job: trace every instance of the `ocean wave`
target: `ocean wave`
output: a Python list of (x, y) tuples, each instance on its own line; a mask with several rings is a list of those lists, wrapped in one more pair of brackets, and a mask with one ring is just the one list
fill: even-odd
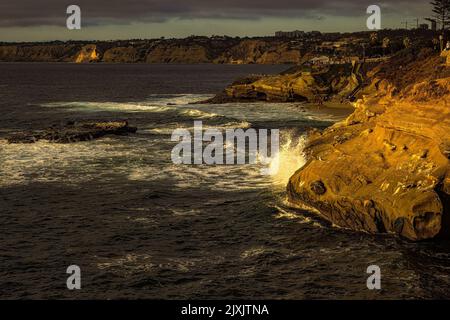
[[(147, 133), (155, 135), (171, 135), (175, 129), (184, 129), (188, 130), (193, 131), (194, 127), (194, 122), (192, 121), (191, 123), (187, 123), (177, 124), (179, 123), (171, 124), (172, 123), (167, 124), (163, 127), (140, 129), (138, 133)], [(245, 129), (250, 128), (252, 124), (246, 121), (234, 121), (230, 119), (221, 119), (224, 120), (215, 125), (209, 125), (206, 123), (202, 124), (202, 130), (213, 129)]]
[(80, 101), (56, 102), (41, 104), (42, 107), (57, 108), (63, 108), (80, 111), (105, 111), (112, 110), (116, 111), (139, 112), (143, 111), (148, 112), (163, 112), (171, 110), (176, 106), (187, 106), (191, 103), (201, 101), (211, 97), (211, 95), (187, 94), (181, 94), (179, 95), (150, 95), (148, 99), (144, 101), (136, 103), (137, 102), (100, 102)]
[(130, 103), (108, 102), (55, 102), (51, 103), (42, 104), (41, 106), (51, 108), (64, 108), (69, 110), (87, 112), (110, 111), (142, 112), (165, 112), (171, 110), (171, 108), (166, 106), (155, 105), (151, 105), (144, 103)]
[(220, 115), (213, 113), (203, 111), (196, 109), (188, 108), (190, 109), (182, 109), (179, 111), (181, 115), (187, 116), (190, 117), (197, 119), (209, 119), (216, 118), (220, 117)]
[(166, 105), (168, 104), (173, 105), (187, 105), (193, 103), (203, 101), (211, 98), (215, 95), (205, 94), (151, 94), (147, 100), (149, 102), (153, 104), (157, 104)]
[[(2, 150), (0, 157), (0, 187), (4, 187), (32, 183), (49, 183), (56, 182), (68, 185), (79, 185), (89, 181), (100, 180), (106, 182), (116, 180), (118, 175), (126, 176), (131, 180), (141, 180), (140, 176), (145, 170), (145, 180), (150, 181), (165, 178), (163, 170), (158, 166), (150, 165), (146, 159), (157, 156), (163, 159), (165, 155), (165, 151), (158, 150), (154, 143), (135, 137), (116, 137), (112, 138), (106, 137), (95, 141), (60, 144), (41, 141), (31, 144), (9, 144), (3, 141), (0, 146)], [(130, 139), (134, 139), (133, 147), (129, 148)], [(171, 156), (168, 152), (167, 158)]]

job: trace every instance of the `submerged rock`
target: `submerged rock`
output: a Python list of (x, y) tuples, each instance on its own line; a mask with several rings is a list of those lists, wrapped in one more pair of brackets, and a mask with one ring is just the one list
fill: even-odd
[(119, 121), (70, 121), (61, 126), (53, 126), (47, 129), (38, 131), (31, 131), (16, 133), (7, 138), (8, 143), (33, 143), (42, 140), (55, 143), (67, 143), (92, 140), (102, 137), (109, 134), (120, 135), (137, 132), (137, 128), (129, 126), (128, 121)]

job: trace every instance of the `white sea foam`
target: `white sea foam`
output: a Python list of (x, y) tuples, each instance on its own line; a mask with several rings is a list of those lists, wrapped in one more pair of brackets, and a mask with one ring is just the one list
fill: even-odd
[(241, 259), (246, 259), (255, 257), (263, 254), (267, 252), (267, 250), (266, 248), (262, 246), (257, 246), (259, 247), (252, 247), (242, 252), (240, 256)]
[[(130, 181), (154, 181), (168, 179), (176, 181), (175, 186), (184, 189), (206, 185), (213, 190), (231, 190), (236, 189), (245, 190), (266, 188), (272, 185), (278, 188), (284, 188), (292, 174), (305, 164), (303, 151), (304, 137), (297, 138), (290, 131), (280, 130), (280, 151), (270, 164), (273, 176), (261, 176), (263, 164), (202, 166), (185, 166), (173, 165), (170, 161), (170, 151), (173, 146), (169, 138), (162, 137), (148, 138), (145, 133), (170, 136), (175, 128), (192, 129), (194, 123), (183, 121), (163, 124), (158, 128), (139, 129), (142, 136), (104, 138), (99, 140), (68, 145), (39, 142), (33, 145), (13, 145), (3, 144), (0, 159), (0, 185), (8, 185), (20, 183), (56, 181), (75, 184), (94, 179), (113, 179), (113, 175), (123, 175)], [(299, 106), (292, 104), (260, 104), (210, 105), (188, 105), (188, 103), (205, 99), (210, 96), (200, 95), (151, 95), (147, 101), (139, 103), (93, 102), (66, 102), (46, 104), (47, 107), (57, 107), (73, 108), (86, 112), (101, 110), (119, 110), (133, 112), (174, 112), (195, 119), (221, 119), (219, 124), (205, 122), (204, 128), (235, 129), (240, 128), (245, 129), (251, 126), (250, 120), (273, 121), (304, 119), (308, 115), (298, 111)]]
[(67, 144), (59, 144), (40, 141), (33, 144), (8, 144), (1, 141), (0, 166), (0, 186), (7, 186), (21, 184), (41, 182), (57, 182), (77, 185), (88, 181), (97, 180), (107, 181), (115, 179), (119, 175), (129, 176), (131, 180), (136, 180), (144, 171), (146, 181), (164, 178), (161, 168), (147, 164), (145, 158), (159, 155), (151, 141), (134, 144), (132, 149), (127, 144), (129, 139), (139, 139), (135, 137), (120, 137), (119, 141), (113, 138), (105, 138), (93, 141)]
[(86, 112), (111, 111), (141, 112), (165, 112), (173, 109), (167, 106), (154, 105), (143, 103), (130, 103), (108, 102), (55, 102), (53, 103), (42, 104), (42, 106), (52, 108), (63, 108), (75, 111)]
[[(151, 95), (147, 100), (140, 102), (91, 102), (87, 101), (63, 102), (44, 103), (42, 106), (52, 108), (62, 108), (85, 112), (108, 111), (144, 112), (164, 112), (171, 111), (181, 106), (189, 106), (189, 103), (200, 101), (212, 97), (209, 95), (204, 95), (187, 94), (183, 95)], [(180, 112), (188, 112), (191, 110), (194, 114), (196, 109), (186, 109), (188, 110), (180, 109)], [(200, 114), (203, 111), (197, 110)]]
[(218, 114), (202, 111), (197, 109), (187, 108), (185, 109), (184, 110), (182, 109), (180, 110), (180, 114), (194, 118), (199, 119), (208, 119), (220, 116)]
[(274, 184), (286, 186), (291, 176), (307, 162), (303, 151), (305, 146), (306, 138), (305, 136), (295, 137), (291, 131), (282, 132), (280, 149), (278, 153), (271, 161), (269, 167), (269, 171), (271, 174), (272, 180)]
[[(171, 135), (175, 129), (185, 129), (193, 131), (194, 127), (194, 122), (192, 122), (191, 125), (184, 124), (183, 126), (176, 124), (165, 124), (164, 127), (157, 128), (143, 129), (139, 129), (139, 133), (146, 133), (164, 135)], [(204, 130), (211, 129), (247, 129), (252, 125), (246, 121), (230, 121), (223, 124), (212, 125), (204, 124), (202, 126)]]
[(168, 105), (166, 104), (179, 105), (189, 105), (187, 104), (203, 101), (213, 97), (213, 95), (205, 94), (179, 94), (175, 95), (171, 94), (154, 94), (150, 95), (147, 101), (155, 104)]
[[(309, 108), (305, 108), (298, 104), (282, 103), (244, 103), (222, 104), (200, 104), (196, 105), (191, 103), (201, 101), (211, 97), (211, 95), (207, 95), (186, 94), (184, 95), (150, 95), (148, 100), (140, 102), (82, 102), (57, 102), (44, 104), (41, 106), (52, 108), (63, 108), (75, 111), (84, 112), (113, 111), (138, 112), (152, 112), (156, 113), (173, 112), (195, 119), (211, 119), (217, 117), (224, 117), (241, 121), (244, 123), (248, 121), (284, 121), (300, 120), (327, 121), (334, 122), (342, 119), (343, 115), (336, 115), (331, 112), (329, 113), (325, 110), (316, 110)], [(298, 110), (302, 107), (302, 113)]]

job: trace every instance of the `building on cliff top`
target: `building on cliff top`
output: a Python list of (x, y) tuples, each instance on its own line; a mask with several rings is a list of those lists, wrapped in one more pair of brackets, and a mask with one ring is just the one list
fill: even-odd
[(322, 65), (326, 65), (330, 64), (330, 58), (326, 56), (322, 56), (318, 57), (315, 57), (309, 60), (309, 62), (311, 65), (315, 65), (317, 66)]
[(296, 30), (294, 31), (285, 32), (283, 31), (279, 31), (275, 32), (275, 37), (282, 38), (300, 38), (305, 36), (305, 32), (303, 31)]

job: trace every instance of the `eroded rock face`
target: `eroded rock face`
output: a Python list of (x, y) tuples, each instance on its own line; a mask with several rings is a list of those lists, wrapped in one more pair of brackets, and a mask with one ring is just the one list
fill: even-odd
[(139, 58), (138, 53), (136, 49), (132, 47), (115, 47), (105, 51), (103, 55), (102, 62), (113, 63), (132, 63), (137, 62), (138, 58)]
[(73, 45), (28, 45), (30, 46), (22, 45), (4, 45), (0, 47), (0, 61), (25, 61), (48, 62), (73, 62), (76, 60), (77, 56), (81, 49), (79, 46)]
[(179, 45), (168, 43), (170, 44), (162, 44), (158, 45), (147, 54), (146, 61), (148, 63), (205, 63), (210, 62), (206, 48), (198, 45)]
[(81, 50), (76, 54), (75, 61), (77, 63), (84, 63), (95, 62), (99, 61), (99, 55), (97, 51), (97, 46), (95, 45), (86, 45), (81, 48)]
[(27, 61), (91, 63), (95, 62), (118, 63), (208, 63), (245, 64), (249, 63), (268, 64), (296, 64), (301, 62), (304, 54), (300, 50), (299, 45), (295, 46), (286, 41), (270, 39), (265, 40), (227, 38), (221, 39), (200, 38), (139, 40), (105, 42), (101, 41), (81, 43), (62, 43), (58, 42), (42, 44), (10, 44), (0, 45), (0, 61)]
[(449, 234), (450, 228), (450, 166), (449, 162), (450, 128), (450, 76), (441, 79), (427, 80), (410, 85), (401, 90), (385, 81), (378, 79), (374, 80), (377, 91), (366, 96), (355, 104), (356, 110), (350, 117), (322, 132), (311, 134), (305, 151), (310, 160), (292, 176), (287, 187), (289, 201), (295, 204), (306, 204), (319, 210), (324, 217), (339, 226), (372, 233), (383, 232), (392, 232), (411, 240), (421, 240)]
[(7, 138), (8, 143), (33, 143), (42, 140), (55, 143), (67, 143), (92, 140), (102, 137), (109, 134), (120, 135), (137, 132), (137, 128), (129, 126), (128, 121), (83, 121), (77, 122), (69, 121), (65, 126), (54, 126), (44, 130), (24, 132), (17, 133)]
[(301, 62), (302, 55), (298, 48), (291, 48), (288, 43), (278, 42), (272, 43), (267, 41), (250, 39), (241, 41), (238, 45), (233, 46), (224, 52), (217, 58), (213, 61), (216, 63), (252, 64), (296, 64)]
[(234, 83), (227, 87), (224, 92), (207, 101), (208, 103), (241, 102), (266, 101), (279, 102), (286, 102), (290, 101), (319, 103), (332, 100), (339, 102), (343, 102), (362, 84), (358, 74), (352, 73), (352, 67), (349, 63), (348, 65), (335, 65), (324, 68), (322, 70), (308, 71), (296, 71), (270, 76), (262, 76), (250, 81), (245, 81)]

